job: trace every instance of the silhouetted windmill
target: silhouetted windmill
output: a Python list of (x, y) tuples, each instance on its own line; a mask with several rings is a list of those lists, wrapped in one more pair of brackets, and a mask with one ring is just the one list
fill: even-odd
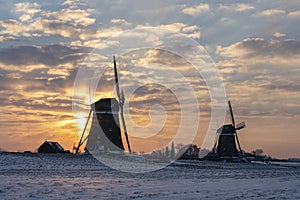
[[(238, 137), (237, 130), (240, 130), (246, 127), (245, 122), (242, 122), (236, 125), (235, 126), (235, 121), (232, 107), (230, 101), (228, 101), (228, 104), (231, 118), (232, 124), (230, 124), (224, 125), (217, 130), (217, 139), (213, 148), (213, 153), (215, 153), (220, 157), (235, 157), (243, 154)], [(236, 147), (236, 146), (236, 142), (237, 142), (239, 151)]]
[[(115, 82), (116, 90), (118, 98), (118, 102), (115, 98), (108, 98), (102, 99), (90, 105), (90, 109), (88, 117), (82, 134), (77, 147), (72, 147), (75, 149), (75, 153), (78, 153), (81, 146), (87, 141), (86, 148), (88, 150), (124, 150), (123, 142), (122, 142), (120, 126), (119, 121), (119, 111), (126, 140), (129, 153), (131, 150), (126, 127), (124, 116), (123, 108), (125, 100), (123, 89), (120, 94), (119, 84), (119, 80), (117, 72), (116, 63), (115, 57), (113, 57), (114, 68)], [(93, 116), (92, 123), (89, 134), (84, 138), (85, 132), (91, 116)]]

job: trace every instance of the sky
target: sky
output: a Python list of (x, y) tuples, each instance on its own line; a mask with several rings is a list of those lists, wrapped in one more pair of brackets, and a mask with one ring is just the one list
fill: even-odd
[[(98, 1), (92, 0), (87, 2), (78, 0), (38, 1), (8, 1), (0, 0), (0, 88), (0, 148), (9, 151), (36, 150), (44, 140), (58, 141), (67, 149), (72, 149), (73, 144), (77, 142), (85, 122), (88, 111), (86, 106), (89, 102), (114, 95), (113, 88), (113, 70), (108, 67), (97, 84), (93, 88), (91, 101), (86, 86), (76, 85), (79, 70), (83, 68), (91, 75), (90, 80), (98, 77), (98, 65), (111, 66), (109, 53), (118, 49), (161, 45), (170, 32), (175, 33), (198, 43), (203, 49), (201, 56), (208, 56), (215, 64), (224, 86), (227, 100), (231, 100), (237, 122), (246, 121), (247, 128), (238, 132), (242, 148), (246, 151), (262, 148), (265, 154), (281, 158), (300, 157), (300, 137), (298, 132), (300, 92), (300, 26), (300, 4), (298, 0), (285, 1), (281, 0), (217, 1), (142, 1), (138, 0)], [(195, 92), (201, 114), (201, 121), (194, 143), (201, 144), (210, 121), (212, 100), (203, 74), (197, 72), (190, 62), (177, 55), (156, 49), (143, 49), (118, 55), (117, 60), (123, 86), (131, 115), (127, 115), (134, 151), (149, 151), (153, 146), (158, 147), (157, 140), (166, 145), (174, 135), (180, 121), (180, 114), (184, 109), (178, 107), (182, 99), (189, 109), (195, 108), (188, 98), (177, 99), (168, 88), (155, 84), (155, 79), (173, 81), (178, 80), (177, 76), (168, 71), (167, 65), (184, 75)], [(134, 137), (146, 137), (147, 133), (159, 129), (160, 121), (166, 121), (163, 132), (154, 138), (144, 141)], [(160, 107), (152, 107), (153, 103), (162, 105), (168, 114), (168, 118), (161, 118)], [(195, 123), (192, 116), (184, 119), (187, 126), (191, 126)], [(133, 85), (146, 84), (130, 96)], [(158, 30), (159, 34), (145, 34), (138, 31), (146, 29), (151, 31)], [(157, 116), (147, 131), (144, 126), (151, 123), (150, 115)], [(83, 105), (80, 112), (74, 108), (74, 101)], [(183, 96), (190, 97), (177, 84), (177, 90)], [(130, 128), (131, 120), (139, 125), (141, 129)], [(214, 128), (223, 125), (222, 121), (214, 120)], [(180, 53), (187, 55), (192, 52), (181, 48)], [(224, 123), (231, 123), (228, 113)], [(74, 94), (82, 94), (82, 96), (74, 98)]]

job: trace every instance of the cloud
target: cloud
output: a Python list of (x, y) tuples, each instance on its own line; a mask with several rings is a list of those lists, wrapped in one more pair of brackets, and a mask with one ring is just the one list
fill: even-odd
[(76, 9), (81, 6), (86, 6), (88, 5), (81, 0), (66, 0), (61, 4), (64, 5), (68, 5), (70, 8), (75, 9)]
[(15, 4), (15, 11), (18, 12), (22, 12), (34, 15), (35, 14), (41, 12), (41, 6), (37, 3), (32, 3), (27, 2), (23, 3), (19, 3)]
[(249, 38), (242, 41), (243, 42), (238, 42), (229, 46), (225, 47), (218, 47), (216, 53), (224, 57), (231, 58), (237, 58), (241, 61), (247, 59), (248, 63), (251, 59), (251, 63), (268, 63), (279, 64), (277, 63), (286, 64), (294, 64), (300, 61), (300, 42), (295, 40), (286, 40), (282, 41), (278, 40), (267, 40), (260, 38), (255, 38), (251, 39)]
[(4, 36), (0, 35), (0, 42), (6, 41), (10, 41), (17, 40), (17, 38), (13, 36)]
[(300, 17), (300, 10), (295, 10), (297, 11), (290, 12), (288, 13), (288, 17), (296, 17), (294, 18), (299, 17)]
[(226, 10), (231, 11), (242, 12), (251, 10), (255, 9), (252, 5), (246, 4), (241, 4), (225, 5), (221, 4), (220, 6), (219, 4), (219, 10)]
[(2, 30), (0, 30), (0, 33), (4, 35), (16, 36), (20, 36), (19, 35), (23, 30), (21, 26), (21, 23), (16, 20), (12, 19), (8, 20), (6, 20), (0, 21), (0, 27), (2, 27)]
[(117, 19), (115, 18), (111, 20), (111, 23), (116, 24), (117, 24), (125, 26), (129, 26), (132, 24), (128, 22), (124, 19)]
[(286, 36), (287, 35), (282, 33), (276, 32), (272, 35), (277, 38), (278, 38)]
[(41, 6), (37, 3), (23, 2), (25, 3), (19, 3), (15, 4), (15, 12), (20, 13), (26, 14), (30, 16), (31, 17), (36, 14), (41, 12), (42, 10), (41, 11)]
[(265, 10), (261, 12), (254, 15), (255, 16), (274, 16), (283, 15), (287, 12), (286, 11), (279, 9), (268, 9), (270, 10)]
[(293, 83), (290, 83), (286, 84), (276, 84), (278, 85), (271, 84), (267, 84), (262, 86), (269, 90), (282, 90), (296, 93), (300, 92), (300, 84), (296, 85), (298, 84)]
[(158, 26), (143, 25), (139, 25), (137, 28), (147, 29), (151, 29), (152, 28), (160, 31), (160, 37), (162, 37), (163, 38), (166, 34), (167, 36), (170, 32), (173, 33), (180, 33), (186, 36), (187, 37), (195, 39), (199, 39), (201, 34), (200, 32), (200, 28), (199, 27), (195, 25), (191, 26), (187, 24), (179, 22), (176, 23), (162, 24)]
[(183, 9), (182, 12), (182, 13), (193, 16), (197, 16), (198, 15), (209, 11), (210, 10), (210, 6), (207, 4), (200, 4), (200, 5), (193, 7), (188, 7)]
[(27, 66), (32, 69), (39, 68), (42, 66), (42, 68), (61, 65), (64, 65), (68, 63), (78, 63), (83, 57), (82, 53), (85, 51), (81, 48), (73, 48), (61, 45), (48, 45), (46, 46), (26, 46), (16, 47), (10, 48), (0, 49), (0, 63), (2, 67), (5, 67), (5, 69), (13, 69), (12, 66), (15, 66), (14, 70), (19, 71), (24, 71), (24, 69)]
[(41, 12), (41, 6), (37, 3), (23, 2), (25, 3), (19, 3), (15, 4), (15, 12), (17, 13), (21, 13), (24, 15), (21, 15), (19, 19), (23, 22), (31, 20), (34, 15)]
[(183, 33), (194, 39), (199, 39), (201, 34), (200, 32), (200, 28), (196, 25), (192, 26), (186, 26), (181, 29), (182, 33)]
[[(23, 36), (24, 37), (46, 37), (58, 35), (67, 38), (76, 38), (83, 39), (97, 37), (97, 32), (87, 28), (95, 23), (96, 19), (91, 16), (93, 9), (81, 9), (72, 7), (60, 9), (55, 11), (49, 10), (43, 10), (39, 4), (35, 3), (19, 3), (15, 5), (15, 12), (23, 14), (19, 18), (19, 20), (14, 19), (2, 20), (0, 22), (0, 33), (3, 38), (3, 35), (17, 37)], [(70, 1), (69, 3), (65, 5), (69, 5)]]
[[(239, 100), (240, 107), (244, 108), (245, 116), (251, 116), (258, 115), (264, 117), (300, 116), (300, 112), (295, 110), (300, 97), (299, 92), (299, 80), (300, 72), (299, 68), (300, 56), (300, 42), (293, 40), (267, 40), (260, 38), (249, 38), (225, 47), (218, 47), (216, 53), (222, 57), (218, 63), (227, 89), (227, 94), (230, 98)], [(245, 105), (249, 106), (246, 109)]]
[(62, 10), (50, 12), (45, 12), (47, 13), (43, 14), (47, 19), (51, 19), (52, 18), (60, 23), (66, 24), (70, 24), (76, 26), (81, 26), (86, 27), (91, 25), (95, 23), (96, 19), (90, 17), (91, 13), (94, 10), (92, 9), (62, 9)]
[[(12, 133), (12, 126), (14, 134), (17, 138), (29, 136), (39, 138), (41, 133), (43, 137), (52, 138), (58, 138), (60, 134), (64, 135), (65, 130), (69, 134), (64, 136), (74, 141), (76, 140), (76, 131), (74, 122), (66, 124), (67, 120), (72, 122), (72, 98), (71, 98), (74, 81), (78, 67), (78, 63), (82, 60), (84, 52), (83, 48), (73, 48), (60, 45), (46, 45), (42, 46), (26, 46), (2, 48), (0, 51), (0, 95), (1, 93), (0, 102), (1, 131), (7, 133)], [(38, 139), (30, 142), (36, 143)], [(47, 132), (42, 131), (47, 129)]]

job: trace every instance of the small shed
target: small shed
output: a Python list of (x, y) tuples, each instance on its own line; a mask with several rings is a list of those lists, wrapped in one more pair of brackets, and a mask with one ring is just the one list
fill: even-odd
[(53, 142), (45, 141), (38, 149), (38, 153), (63, 153), (65, 152), (63, 147), (57, 142)]

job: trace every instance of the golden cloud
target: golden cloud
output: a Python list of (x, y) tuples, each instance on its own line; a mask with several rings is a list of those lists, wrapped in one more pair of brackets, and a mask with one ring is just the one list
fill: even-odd
[(210, 11), (210, 6), (207, 4), (201, 4), (199, 5), (198, 5), (194, 7), (188, 7), (183, 9), (182, 12), (182, 13), (193, 16), (196, 16), (203, 13)]

